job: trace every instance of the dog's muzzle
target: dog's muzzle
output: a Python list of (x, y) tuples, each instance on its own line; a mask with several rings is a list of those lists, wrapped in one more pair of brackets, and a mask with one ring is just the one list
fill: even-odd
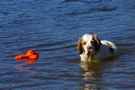
[(87, 55), (90, 55), (92, 52), (92, 47), (88, 46), (87, 49), (87, 53), (88, 51)]

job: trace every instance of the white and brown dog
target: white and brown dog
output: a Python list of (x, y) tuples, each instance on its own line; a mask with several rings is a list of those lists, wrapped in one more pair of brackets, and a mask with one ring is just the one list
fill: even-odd
[(82, 36), (83, 37), (79, 39), (77, 49), (80, 54), (81, 60), (81, 61), (85, 61), (96, 60), (104, 59), (116, 56), (118, 56), (120, 53), (118, 49), (115, 44), (109, 41), (105, 40), (99, 40), (97, 36), (98, 35), (84, 34), (86, 35)]

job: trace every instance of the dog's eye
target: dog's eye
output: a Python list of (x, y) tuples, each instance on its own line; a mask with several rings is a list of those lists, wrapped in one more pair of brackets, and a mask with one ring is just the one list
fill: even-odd
[(86, 45), (86, 42), (83, 42), (83, 45)]
[(94, 44), (94, 40), (92, 40), (91, 43)]

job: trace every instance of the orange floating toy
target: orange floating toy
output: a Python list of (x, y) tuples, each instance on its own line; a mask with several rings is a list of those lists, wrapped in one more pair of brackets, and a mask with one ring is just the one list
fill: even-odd
[(34, 60), (38, 58), (38, 56), (39, 52), (36, 52), (32, 50), (28, 50), (26, 54), (27, 55), (18, 55), (14, 58), (17, 59), (24, 59), (22, 58), (34, 59)]

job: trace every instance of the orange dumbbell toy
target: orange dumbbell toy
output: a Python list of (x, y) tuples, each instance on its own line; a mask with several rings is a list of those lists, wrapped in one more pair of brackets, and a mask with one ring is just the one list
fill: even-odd
[(28, 50), (26, 54), (27, 55), (18, 55), (14, 58), (17, 59), (21, 59), (25, 58), (32, 59), (37, 59), (38, 57), (39, 52), (36, 52), (32, 50)]

